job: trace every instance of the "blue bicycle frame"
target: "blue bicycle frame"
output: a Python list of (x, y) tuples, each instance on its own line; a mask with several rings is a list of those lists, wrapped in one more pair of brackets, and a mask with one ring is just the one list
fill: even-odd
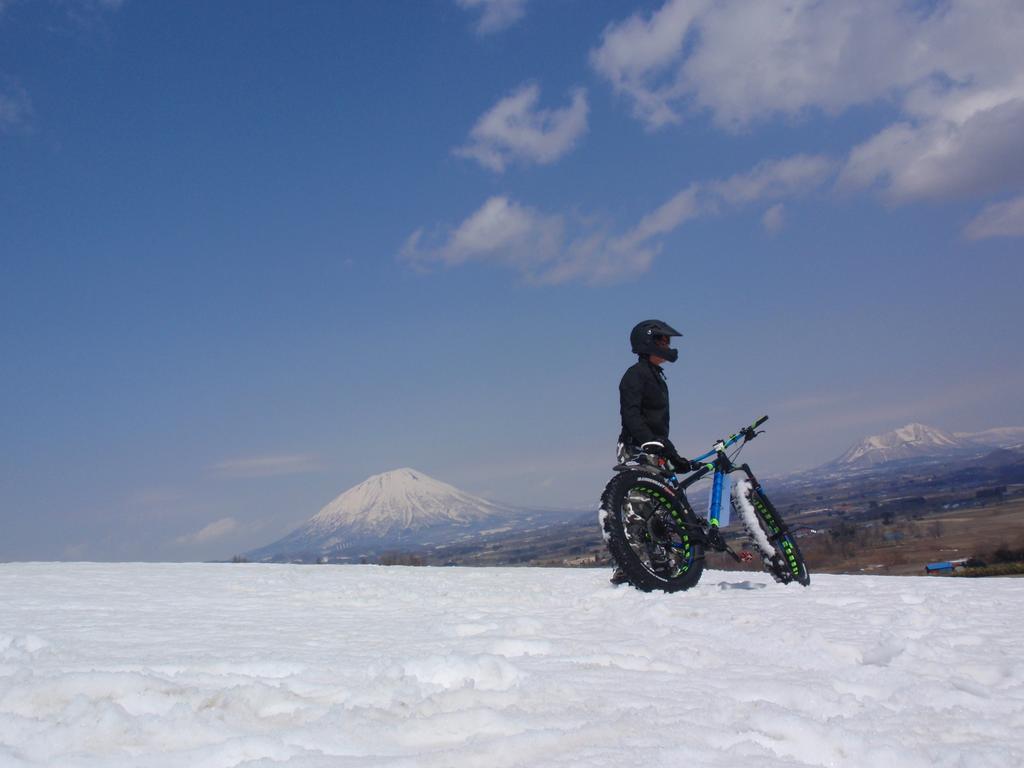
[[(709, 472), (713, 472), (708, 524), (713, 528), (718, 528), (720, 524), (725, 476), (736, 469), (742, 470), (753, 480), (753, 476), (746, 464), (734, 468), (726, 453), (730, 447), (741, 440), (754, 438), (757, 428), (767, 421), (768, 417), (764, 416), (757, 420), (749, 427), (743, 429), (726, 439), (717, 441), (711, 450), (691, 460), (691, 465), (700, 467), (682, 482), (676, 480), (684, 490), (694, 483), (706, 476)], [(713, 457), (713, 461), (706, 461)]]

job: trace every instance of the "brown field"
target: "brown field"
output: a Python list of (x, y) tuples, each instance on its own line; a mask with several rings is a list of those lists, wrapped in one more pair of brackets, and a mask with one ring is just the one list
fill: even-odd
[[(923, 574), (925, 563), (977, 556), (988, 562), (992, 552), (1002, 546), (1018, 549), (1024, 548), (1024, 499), (1018, 498), (965, 511), (961, 509), (924, 515), (918, 518), (884, 525), (879, 522), (857, 524), (852, 536), (837, 539), (829, 532), (805, 535), (798, 540), (811, 572), (892, 574), (896, 575)], [(886, 541), (885, 533), (903, 534), (901, 541)]]

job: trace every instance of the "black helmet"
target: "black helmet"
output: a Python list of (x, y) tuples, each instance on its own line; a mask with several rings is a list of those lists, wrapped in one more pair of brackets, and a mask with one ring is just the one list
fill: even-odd
[(647, 320), (639, 323), (633, 328), (630, 334), (630, 343), (634, 353), (643, 356), (654, 355), (669, 362), (675, 362), (678, 357), (678, 350), (664, 346), (658, 346), (657, 337), (666, 337), (666, 338), (683, 335), (661, 320)]

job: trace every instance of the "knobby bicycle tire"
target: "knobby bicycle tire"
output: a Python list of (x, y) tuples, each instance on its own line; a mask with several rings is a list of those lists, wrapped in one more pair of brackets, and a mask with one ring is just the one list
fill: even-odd
[(699, 531), (701, 524), (687, 502), (655, 475), (635, 470), (627, 470), (613, 477), (604, 490), (600, 511), (602, 531), (610, 553), (631, 584), (639, 590), (673, 592), (691, 588), (700, 580), (704, 566), (703, 546), (688, 531)]
[(795, 582), (807, 587), (810, 582), (810, 575), (799, 547), (775, 508), (759, 486), (755, 486), (746, 478), (735, 483), (733, 487), (733, 506), (743, 521), (748, 534), (761, 555), (766, 569), (778, 582), (787, 584)]

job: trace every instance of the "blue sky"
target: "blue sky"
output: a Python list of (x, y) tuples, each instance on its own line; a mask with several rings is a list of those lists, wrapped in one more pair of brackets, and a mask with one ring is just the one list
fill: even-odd
[(670, 376), (674, 440), (689, 454), (764, 412), (771, 415), (769, 437), (748, 449), (753, 466), (781, 473), (830, 460), (859, 438), (917, 420), (956, 432), (1024, 423), (1021, 287), (1024, 283), (1024, 9), (1017, 3), (600, 2), (596, 0), (441, 0), (373, 3), (0, 1), (0, 421), (0, 559), (213, 559), (268, 542), (371, 473), (409, 465), (475, 493), (522, 505), (589, 506), (607, 479), (617, 428), (617, 381), (630, 360), (627, 331), (640, 319), (660, 317), (685, 332)]

